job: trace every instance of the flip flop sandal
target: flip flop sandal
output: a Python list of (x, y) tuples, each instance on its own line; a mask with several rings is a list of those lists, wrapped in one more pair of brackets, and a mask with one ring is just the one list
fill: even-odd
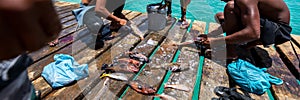
[(48, 43), (48, 44), (50, 47), (54, 47), (58, 45), (59, 43), (59, 42), (55, 40)]
[(221, 86), (217, 86), (214, 90), (214, 93), (219, 96), (222, 97), (229, 97), (230, 95), (230, 93), (229, 93), (231, 90), (231, 88), (229, 88)]
[(181, 29), (187, 29), (189, 27), (189, 23), (185, 21), (183, 21), (180, 26)]
[(249, 96), (251, 95), (247, 95), (247, 96), (237, 92), (236, 89), (237, 88), (231, 88), (220, 86), (219, 86), (215, 88), (214, 91), (215, 94), (221, 97), (222, 98), (218, 100), (254, 100)]

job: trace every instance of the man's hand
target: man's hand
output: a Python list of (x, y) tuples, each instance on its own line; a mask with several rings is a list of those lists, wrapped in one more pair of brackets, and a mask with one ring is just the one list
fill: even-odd
[(118, 23), (123, 26), (124, 25), (128, 24), (127, 23), (127, 20), (123, 19), (118, 19)]
[[(8, 59), (16, 56), (27, 51), (34, 51), (44, 46), (51, 41), (57, 37), (61, 29), (61, 25), (51, 0), (11, 0), (16, 3), (6, 3), (0, 0), (0, 45), (2, 46), (0, 49), (0, 60), (4, 59)], [(24, 5), (21, 3), (17, 3), (20, 1), (31, 1), (31, 4), (24, 3)]]
[(196, 43), (200, 43), (199, 44), (204, 46), (208, 49), (210, 49), (210, 41), (211, 37), (210, 39), (206, 34), (200, 34), (197, 39), (198, 40), (195, 40)]

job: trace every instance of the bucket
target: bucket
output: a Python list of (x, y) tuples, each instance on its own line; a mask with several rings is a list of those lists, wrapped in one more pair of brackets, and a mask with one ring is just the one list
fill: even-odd
[(166, 14), (167, 16), (167, 8), (163, 7), (165, 8), (159, 8), (163, 5), (161, 3), (157, 3), (155, 4), (151, 4), (147, 5), (148, 21), (148, 30), (157, 31), (164, 29), (166, 27), (167, 19)]

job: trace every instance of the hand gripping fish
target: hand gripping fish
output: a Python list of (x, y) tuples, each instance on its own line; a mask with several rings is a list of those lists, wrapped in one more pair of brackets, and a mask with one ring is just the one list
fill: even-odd
[(109, 64), (103, 64), (101, 70), (104, 70), (108, 72), (138, 72), (139, 70), (139, 68), (131, 64), (127, 63), (119, 63), (117, 64), (113, 64), (107, 65)]
[(101, 78), (105, 77), (109, 77), (114, 79), (124, 81), (128, 81), (128, 78), (125, 74), (121, 73), (112, 73), (108, 74), (104, 73), (99, 77)]

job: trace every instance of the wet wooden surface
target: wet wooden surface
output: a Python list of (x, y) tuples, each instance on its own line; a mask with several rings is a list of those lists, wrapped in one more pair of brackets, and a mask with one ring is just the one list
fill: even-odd
[(299, 47), (296, 46), (294, 42), (292, 43), (295, 48), (294, 48), (298, 54), (296, 55), (294, 51), (293, 50), (292, 46), (290, 42), (286, 42), (284, 43), (275, 47), (277, 47), (277, 50), (282, 57), (285, 62), (288, 66), (288, 70), (289, 68), (291, 72), (299, 81), (300, 79), (300, 72), (299, 61), (296, 56), (300, 57), (300, 53), (299, 55), (300, 50)]
[[(184, 85), (188, 87), (189, 91), (182, 91), (174, 89), (170, 89), (170, 88), (165, 89), (164, 93), (173, 97), (179, 100), (184, 100), (188, 99), (191, 100), (193, 95), (193, 90), (196, 83), (195, 83), (197, 75), (197, 71), (200, 70), (199, 65), (199, 53), (194, 43), (193, 45), (184, 46), (180, 47), (180, 54), (177, 62), (181, 65), (179, 66), (185, 70), (181, 72), (172, 73), (172, 74), (167, 83), (168, 84), (180, 84)], [(198, 21), (194, 21), (192, 25), (193, 25), (190, 31), (190, 32), (185, 34), (185, 40), (183, 41), (189, 41), (194, 39), (192, 38), (196, 35), (205, 33), (204, 32), (206, 23)]]
[(283, 84), (281, 85), (272, 85), (271, 92), (273, 92), (275, 98), (281, 100), (294, 100), (299, 99), (300, 95), (300, 86), (296, 79), (296, 77), (292, 75), (287, 67), (280, 58), (278, 53), (272, 47), (268, 48), (257, 47), (255, 49), (260, 57), (264, 58), (265, 59), (272, 59), (272, 62), (265, 62), (267, 63), (271, 63), (272, 65), (272, 67), (267, 70), (267, 72), (274, 76), (279, 78), (283, 80)]
[[(164, 66), (164, 64), (171, 63), (172, 59), (174, 56), (176, 52), (177, 48), (176, 46), (172, 46), (173, 43), (179, 43), (182, 39), (185, 33), (186, 33), (186, 29), (180, 29), (180, 22), (177, 22), (169, 31), (167, 35), (166, 33), (166, 39), (159, 45), (161, 45), (158, 50), (151, 59), (151, 62), (147, 64), (146, 68), (142, 71), (140, 75), (139, 74), (136, 80), (139, 80), (143, 82), (147, 83), (152, 86), (156, 89), (159, 87), (165, 74), (166, 74), (166, 69), (164, 69), (168, 66)], [(136, 93), (133, 89), (129, 88), (129, 90), (128, 90), (123, 98), (126, 99), (150, 99), (153, 97)], [(161, 35), (163, 34), (159, 34), (157, 35)]]
[[(129, 51), (136, 51), (142, 53), (148, 57), (152, 56), (150, 63), (147, 63), (145, 67), (141, 65), (140, 68), (141, 73), (125, 73), (131, 80), (134, 78), (141, 80), (157, 89), (160, 87), (166, 73), (165, 68), (160, 68), (163, 64), (170, 63), (174, 57), (176, 50), (180, 50), (177, 62), (183, 69), (188, 68), (181, 72), (173, 73), (166, 84), (183, 84), (191, 90), (187, 92), (173, 89), (166, 89), (162, 92), (179, 100), (191, 100), (193, 95), (199, 95), (200, 100), (212, 99), (214, 97), (218, 98), (212, 90), (217, 86), (223, 86), (230, 87), (229, 79), (226, 73), (226, 68), (224, 64), (207, 58), (204, 59), (203, 70), (199, 68), (199, 53), (194, 44), (187, 46), (170, 46), (172, 43), (191, 40), (198, 34), (204, 34), (206, 25), (209, 27), (208, 33), (218, 28), (218, 24), (212, 23), (209, 24), (201, 21), (194, 21), (188, 34), (185, 29), (180, 29), (178, 24), (173, 21), (169, 22), (166, 28), (158, 32), (148, 31), (148, 25), (147, 14), (143, 14), (139, 12), (125, 10), (122, 12), (126, 17), (134, 22), (142, 32), (145, 38), (143, 41), (133, 32), (128, 33), (116, 32), (111, 33), (117, 37), (110, 40), (102, 41), (103, 46), (95, 50), (96, 40), (95, 34), (91, 34), (85, 27), (75, 30), (77, 26), (77, 22), (71, 12), (74, 9), (79, 7), (79, 5), (70, 3), (56, 2), (55, 5), (63, 26), (62, 30), (59, 37), (60, 44), (54, 47), (50, 47), (46, 46), (39, 50), (28, 54), (33, 58), (34, 62), (28, 69), (28, 75), (37, 90), (41, 90), (42, 94), (42, 98), (47, 99), (97, 99), (95, 100), (118, 99), (122, 94), (122, 98), (127, 100), (134, 99), (136, 100), (153, 99), (153, 97), (140, 94), (129, 88), (126, 82), (119, 81), (107, 78), (100, 79), (101, 74), (105, 71), (101, 70), (102, 63), (110, 64), (113, 60), (118, 58), (120, 54)], [(297, 79), (299, 80), (299, 64), (289, 42), (276, 46), (276, 50), (273, 48), (266, 48), (258, 47), (254, 50), (258, 56), (254, 59), (260, 59), (263, 61), (271, 61), (266, 59), (263, 51), (268, 52), (269, 57), (272, 61), (270, 64), (273, 66), (267, 69), (269, 73), (284, 80), (283, 85), (272, 85), (271, 89), (271, 94), (275, 99), (284, 100), (297, 100), (300, 96), (299, 83)], [(79, 64), (89, 64), (89, 77), (82, 79), (77, 82), (61, 88), (54, 89), (41, 77), (41, 73), (44, 67), (54, 61), (53, 56), (61, 53), (68, 54), (74, 57)], [(200, 89), (199, 94), (193, 94), (196, 83), (197, 71), (202, 71)], [(292, 35), (292, 40), (297, 52), (300, 52), (299, 46), (300, 36), (296, 35)], [(261, 96), (250, 94), (253, 99), (265, 100), (269, 99), (267, 92)], [(153, 51), (157, 48), (156, 52)]]

